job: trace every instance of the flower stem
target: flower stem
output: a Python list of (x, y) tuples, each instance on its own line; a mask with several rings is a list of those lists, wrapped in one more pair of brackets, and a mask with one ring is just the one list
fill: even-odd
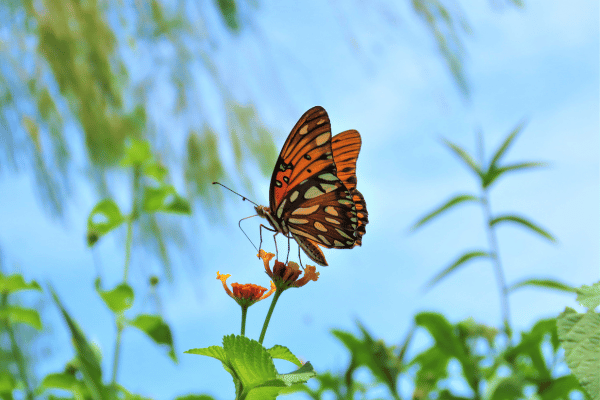
[(242, 310), (241, 327), (241, 336), (245, 336), (245, 331), (246, 319), (248, 307), (246, 306), (241, 306)]
[(279, 297), (283, 291), (277, 290), (276, 290), (273, 296), (272, 302), (264, 322), (263, 326), (259, 340), (259, 343), (262, 344), (265, 336), (268, 325), (274, 309)]

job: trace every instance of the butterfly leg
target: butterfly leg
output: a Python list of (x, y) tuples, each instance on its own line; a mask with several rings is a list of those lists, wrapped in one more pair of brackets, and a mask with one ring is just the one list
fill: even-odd
[(274, 232), (275, 232), (273, 236), (276, 250), (276, 260), (278, 256), (278, 254), (277, 243), (275, 238), (276, 236), (279, 232), (276, 230), (270, 228), (262, 224), (260, 224), (260, 228), (259, 230), (260, 234), (260, 238), (259, 251), (260, 251), (262, 244), (262, 228), (264, 228), (269, 231)]

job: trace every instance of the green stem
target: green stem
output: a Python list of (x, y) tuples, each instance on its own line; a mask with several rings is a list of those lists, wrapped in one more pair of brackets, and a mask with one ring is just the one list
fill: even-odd
[(129, 217), (127, 221), (127, 235), (125, 244), (126, 248), (123, 281), (127, 282), (129, 266), (131, 257), (133, 222), (137, 219), (138, 215), (138, 196), (141, 173), (140, 167), (135, 166), (133, 170), (132, 195), (132, 203), (131, 212)]
[(265, 319), (259, 340), (259, 343), (262, 344), (265, 336), (268, 325), (274, 309), (279, 297), (283, 291), (277, 290), (276, 290), (273, 296), (273, 299), (267, 315)]
[(485, 188), (482, 193), (482, 203), (487, 224), (487, 234), (495, 274), (497, 283), (499, 288), (501, 304), (501, 310), (503, 321), (503, 327), (505, 332), (509, 338), (511, 337), (510, 318), (510, 313), (508, 295), (508, 290), (504, 274), (499, 256), (498, 243), (495, 231), (491, 225), (492, 217), (489, 203), (487, 190)]
[(118, 372), (119, 362), (120, 356), (121, 336), (123, 329), (123, 325), (117, 321), (117, 331), (115, 347), (113, 359), (113, 366), (111, 384), (113, 388), (116, 383)]
[(242, 310), (241, 327), (241, 336), (245, 336), (245, 329), (246, 319), (248, 307), (246, 306), (242, 306)]

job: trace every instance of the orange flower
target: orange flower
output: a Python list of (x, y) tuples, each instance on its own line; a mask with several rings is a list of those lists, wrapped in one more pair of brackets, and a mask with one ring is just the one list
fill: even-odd
[(275, 285), (271, 281), (271, 288), (265, 295), (264, 293), (267, 289), (261, 286), (253, 284), (246, 284), (232, 283), (233, 292), (227, 287), (226, 280), (232, 275), (228, 274), (221, 274), (217, 271), (217, 279), (221, 281), (226, 292), (226, 293), (242, 306), (246, 306), (247, 307), (261, 300), (265, 299), (275, 292)]
[[(292, 261), (285, 264), (277, 260), (274, 261), (273, 269), (270, 268), (269, 263), (271, 259), (275, 256), (273, 253), (268, 253), (261, 249), (258, 255), (263, 261), (266, 272), (275, 283), (280, 291), (289, 287), (300, 287), (312, 280), (317, 281), (320, 274), (316, 272), (315, 266), (307, 265), (304, 271), (301, 270), (298, 264)], [(304, 275), (299, 279), (298, 279), (303, 272)]]

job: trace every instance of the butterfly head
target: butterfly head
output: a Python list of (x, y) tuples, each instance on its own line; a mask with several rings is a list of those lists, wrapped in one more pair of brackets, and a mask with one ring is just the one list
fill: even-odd
[(270, 214), (270, 209), (264, 206), (261, 206), (259, 205), (254, 207), (256, 212), (258, 216), (268, 219), (267, 214)]

